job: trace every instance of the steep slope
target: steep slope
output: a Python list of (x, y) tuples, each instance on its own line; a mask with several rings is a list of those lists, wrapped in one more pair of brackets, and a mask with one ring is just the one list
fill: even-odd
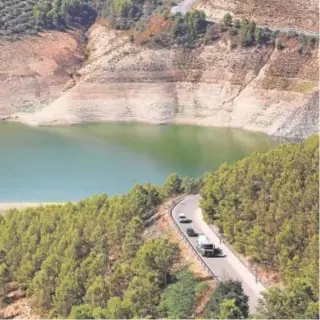
[(83, 50), (85, 42), (83, 36), (79, 34), (71, 32), (49, 32), (42, 33), (37, 37), (26, 36), (22, 41), (11, 42), (0, 39), (0, 119), (6, 118), (9, 115), (19, 110), (30, 112), (39, 109), (42, 104), (55, 99), (60, 96), (64, 87), (68, 81), (72, 81), (72, 75), (74, 71), (80, 67), (83, 57)]
[(281, 50), (263, 46), (247, 49), (236, 47), (227, 39), (222, 39), (210, 46), (203, 46), (191, 51), (187, 49), (158, 49), (139, 46), (130, 42), (129, 37), (118, 31), (111, 30), (97, 23), (89, 32), (89, 42), (86, 51), (90, 53), (85, 66), (79, 70), (79, 80), (77, 84), (52, 103), (34, 114), (20, 113), (13, 115), (19, 121), (34, 125), (106, 121), (138, 121), (154, 123), (191, 123), (205, 125), (236, 127), (290, 137), (306, 137), (317, 131), (318, 115), (318, 65), (317, 50), (310, 50), (302, 55), (298, 53), (298, 40), (287, 40), (285, 49)]
[(285, 27), (302, 30), (319, 32), (319, 19), (318, 15), (319, 9), (319, 2), (315, 0), (309, 0), (305, 1), (299, 0), (283, 0), (285, 1), (273, 0), (266, 1), (260, 0), (226, 0), (199, 0), (194, 7), (200, 10), (204, 10), (208, 17), (221, 19), (227, 12), (232, 13), (235, 17), (253, 19), (259, 24), (277, 27), (281, 28)]

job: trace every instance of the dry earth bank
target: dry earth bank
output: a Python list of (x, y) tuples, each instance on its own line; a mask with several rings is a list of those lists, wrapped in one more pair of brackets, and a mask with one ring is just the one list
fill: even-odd
[[(318, 85), (318, 53), (316, 49), (305, 51), (302, 56), (298, 52), (299, 42), (293, 39), (285, 41), (285, 48), (281, 51), (270, 46), (245, 49), (227, 39), (223, 38), (212, 45), (191, 50), (178, 48), (169, 49), (161, 48), (150, 48), (132, 43), (129, 36), (122, 32), (109, 29), (97, 22), (88, 32), (89, 41), (85, 50), (87, 59), (82, 67), (75, 73), (75, 68), (80, 65), (83, 54), (83, 46), (76, 43), (75, 34), (52, 32), (35, 39), (26, 39), (23, 43), (4, 44), (6, 59), (1, 59), (2, 88), (0, 106), (2, 117), (32, 125), (70, 124), (88, 122), (131, 121), (154, 123), (181, 123), (214, 126), (226, 126), (264, 132), (271, 135), (284, 136), (294, 138), (304, 138), (318, 131), (319, 104)], [(28, 105), (32, 106), (33, 110), (28, 109)]]
[(18, 111), (31, 112), (40, 108), (45, 104), (59, 97), (67, 83), (72, 84), (74, 71), (80, 67), (83, 59), (83, 51), (85, 44), (85, 36), (74, 32), (59, 32), (53, 31), (44, 33), (36, 37), (26, 36), (20, 41), (11, 42), (0, 39), (0, 118), (4, 119), (13, 113)]
[(197, 4), (193, 7), (200, 10), (204, 10), (208, 17), (212, 18), (221, 19), (227, 12), (231, 13), (238, 18), (246, 18), (251, 20), (255, 20), (258, 24), (276, 27), (299, 29), (308, 31), (319, 32), (319, 2), (316, 0), (270, 0), (266, 1), (260, 0), (198, 0)]

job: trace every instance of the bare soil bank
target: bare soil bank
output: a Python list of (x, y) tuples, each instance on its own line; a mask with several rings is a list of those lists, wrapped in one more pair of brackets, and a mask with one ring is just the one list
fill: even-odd
[[(3, 119), (22, 122), (31, 125), (47, 125), (118, 121), (157, 123), (180, 123), (210, 126), (225, 126), (263, 132), (272, 135), (294, 138), (304, 138), (318, 131), (319, 110), (318, 71), (318, 50), (309, 50), (304, 56), (298, 53), (299, 42), (292, 39), (287, 41), (283, 50), (266, 47), (245, 49), (233, 46), (229, 40), (223, 39), (210, 46), (201, 47), (192, 51), (177, 48), (171, 49), (153, 49), (131, 43), (129, 37), (123, 33), (109, 29), (97, 22), (88, 32), (89, 40), (86, 49), (77, 39), (78, 35), (54, 32), (42, 35), (34, 48), (32, 41), (27, 39), (21, 46), (17, 43), (4, 45), (6, 60), (0, 59), (0, 67), (2, 83), (0, 95), (0, 113)], [(80, 68), (84, 56), (88, 58)], [(9, 69), (10, 62), (14, 67)], [(10, 59), (14, 52), (14, 59)]]

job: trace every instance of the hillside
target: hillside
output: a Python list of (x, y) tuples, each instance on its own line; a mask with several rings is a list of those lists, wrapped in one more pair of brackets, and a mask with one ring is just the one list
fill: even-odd
[[(234, 21), (233, 26), (227, 22), (212, 25), (206, 21), (203, 12), (194, 11), (183, 18), (178, 15), (174, 17), (169, 14), (172, 3), (168, 1), (123, 1), (119, 0), (109, 1), (56, 0), (51, 3), (45, 0), (16, 1), (8, 0), (6, 6), (1, 2), (0, 11), (3, 15), (0, 25), (0, 45), (1, 49), (0, 72), (0, 118), (35, 125), (46, 125), (112, 121), (136, 121), (154, 123), (189, 123), (203, 125), (234, 127), (263, 132), (272, 135), (294, 138), (305, 138), (317, 131), (319, 115), (318, 66), (318, 38), (290, 32), (278, 33), (255, 25), (264, 23), (276, 26), (278, 20), (286, 24), (290, 20), (296, 27), (314, 30), (315, 26), (308, 27), (313, 20), (317, 7), (314, 2), (302, 9), (298, 0), (278, 6), (277, 2), (267, 5), (268, 10), (259, 10), (263, 5), (255, 2), (215, 3), (225, 13), (231, 8), (240, 18), (247, 17), (252, 20)], [(305, 26), (294, 20), (298, 13), (310, 18), (304, 20)], [(96, 16), (100, 17), (84, 35)], [(264, 21), (262, 17), (273, 17), (274, 21)], [(211, 12), (204, 8), (209, 18)]]
[[(265, 132), (273, 135), (305, 138), (318, 130), (318, 50), (307, 47), (302, 54), (299, 53), (300, 43), (295, 39), (282, 38), (285, 48), (281, 50), (268, 45), (256, 46), (243, 48), (231, 38), (223, 36), (212, 44), (193, 49), (179, 48), (154, 47), (131, 42), (129, 32), (115, 31), (97, 22), (88, 33), (89, 40), (86, 50), (87, 61), (76, 73), (67, 91), (56, 90), (57, 100), (46, 95), (42, 95), (42, 104), (35, 91), (28, 91), (29, 99), (37, 102), (43, 106), (36, 113), (25, 113), (24, 95), (23, 90), (28, 90), (29, 86), (26, 75), (22, 75), (14, 80), (7, 69), (5, 78), (10, 77), (12, 90), (10, 99), (2, 95), (2, 113), (12, 119), (30, 124), (52, 124), (107, 121), (137, 121), (155, 123), (191, 123), (205, 125), (229, 126)], [(157, 34), (164, 18), (159, 18), (150, 28), (150, 33)], [(35, 75), (32, 77), (45, 83), (47, 76)], [(142, 34), (148, 37), (147, 31)]]
[[(204, 180), (204, 186), (201, 191), (202, 198), (201, 205), (205, 217), (208, 222), (215, 224), (237, 251), (248, 256), (255, 262), (269, 271), (276, 271), (286, 286), (285, 292), (278, 289), (273, 289), (266, 294), (266, 304), (262, 304), (261, 310), (265, 318), (269, 318), (274, 311), (269, 304), (273, 304), (278, 298), (280, 306), (276, 318), (315, 318), (307, 312), (317, 314), (319, 297), (319, 254), (318, 250), (319, 206), (319, 135), (314, 135), (301, 144), (293, 145), (282, 145), (264, 154), (254, 154), (232, 165), (222, 165), (216, 172), (208, 174)], [(300, 294), (303, 301), (298, 305), (297, 300)]]
[[(106, 195), (94, 196), (74, 204), (56, 205), (27, 209), (23, 211), (12, 210), (0, 218), (0, 318), (4, 315), (11, 303), (20, 297), (28, 313), (41, 318), (50, 317), (67, 317), (79, 319), (124, 318), (221, 318), (225, 319), (248, 318), (248, 299), (239, 282), (224, 280), (209, 288), (195, 273), (203, 277), (201, 270), (196, 270), (197, 262), (168, 220), (167, 206), (171, 199), (185, 193), (201, 193), (203, 199), (201, 205), (206, 219), (220, 227), (236, 250), (245, 253), (262, 266), (277, 272), (283, 278), (284, 288), (271, 288), (260, 302), (258, 318), (267, 319), (317, 318), (318, 312), (318, 219), (319, 137), (315, 135), (303, 143), (282, 145), (264, 154), (254, 154), (232, 165), (221, 165), (217, 171), (206, 175), (204, 180), (183, 180), (174, 174), (170, 175), (163, 187), (137, 185), (126, 195), (110, 197)], [(16, 314), (10, 313), (7, 317), (11, 318)], [(188, 266), (191, 261), (192, 267), (189, 272)]]
[(0, 48), (1, 52), (0, 67), (0, 119), (4, 119), (9, 115), (19, 111), (31, 112), (40, 108), (45, 104), (59, 97), (68, 83), (73, 81), (73, 72), (81, 66), (84, 54), (85, 36), (75, 32), (64, 32), (50, 31), (52, 32), (40, 33), (40, 37), (25, 36), (21, 41), (11, 42), (0, 39)]
[(81, 201), (77, 204), (55, 205), (27, 209), (23, 211), (12, 210), (0, 218), (0, 306), (3, 307), (11, 301), (7, 293), (10, 289), (10, 283), (18, 283), (18, 287), (26, 293), (36, 315), (53, 317), (68, 316), (79, 318), (79, 314), (94, 314), (94, 318), (110, 318), (155, 317), (162, 312), (164, 316), (169, 309), (158, 310), (158, 306), (161, 302), (161, 295), (166, 292), (167, 285), (175, 283), (175, 276), (179, 279), (187, 277), (190, 290), (189, 303), (185, 316), (190, 315), (196, 298), (195, 287), (199, 285), (190, 272), (177, 265), (179, 258), (179, 249), (177, 244), (169, 241), (165, 235), (151, 238), (145, 236), (148, 226), (148, 220), (154, 216), (158, 205), (167, 197), (176, 193), (169, 182), (163, 189), (151, 186), (135, 186), (128, 195), (111, 197), (104, 195)]
[(285, 0), (281, 1), (277, 0), (270, 0), (266, 2), (262, 0), (209, 0), (198, 0), (195, 7), (200, 10), (204, 10), (208, 17), (220, 19), (228, 12), (239, 18), (245, 18), (254, 20), (261, 25), (271, 26), (280, 28), (283, 27), (318, 32), (319, 30), (319, 18), (318, 14), (319, 10), (319, 2), (315, 0), (301, 1), (303, 0)]

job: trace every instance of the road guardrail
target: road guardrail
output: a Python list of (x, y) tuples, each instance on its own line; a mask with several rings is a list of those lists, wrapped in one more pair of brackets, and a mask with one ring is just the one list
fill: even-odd
[(176, 205), (186, 198), (190, 196), (191, 195), (186, 195), (181, 197), (177, 200), (172, 202), (171, 206), (169, 207), (168, 212), (169, 215), (173, 221), (175, 227), (179, 233), (185, 241), (188, 246), (193, 252), (197, 258), (197, 259), (201, 264), (202, 266), (215, 280), (220, 281), (216, 275), (214, 274), (200, 254), (195, 250), (187, 236), (181, 231), (176, 221), (173, 217), (172, 215), (172, 211)]

